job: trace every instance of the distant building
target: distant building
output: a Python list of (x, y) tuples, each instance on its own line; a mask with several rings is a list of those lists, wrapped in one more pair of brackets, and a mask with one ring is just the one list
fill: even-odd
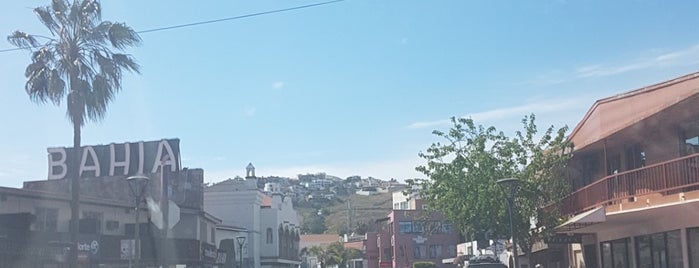
[(393, 197), (394, 208), (387, 218), (383, 219), (379, 222), (378, 244), (379, 250), (379, 267), (410, 268), (415, 261), (426, 261), (435, 263), (436, 267), (443, 268), (455, 267), (454, 264), (442, 263), (442, 259), (456, 257), (456, 246), (459, 241), (459, 236), (452, 224), (439, 213), (425, 210), (426, 206), (417, 193), (407, 197), (401, 192), (394, 192)]
[(246, 179), (228, 180), (211, 185), (204, 190), (204, 204), (206, 211), (220, 218), (225, 225), (237, 226), (247, 231), (243, 254), (244, 266), (257, 268), (258, 267), (291, 267), (300, 264), (298, 257), (299, 243), (298, 235), (300, 227), (298, 217), (291, 203), (290, 198), (284, 197), (279, 193), (272, 193), (268, 196), (259, 189), (254, 166), (250, 163), (246, 168)]

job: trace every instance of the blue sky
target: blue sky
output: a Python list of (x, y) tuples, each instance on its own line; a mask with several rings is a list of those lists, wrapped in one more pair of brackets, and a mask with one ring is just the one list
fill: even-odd
[[(120, 91), (103, 122), (88, 124), (83, 130), (83, 145), (180, 137), (184, 166), (204, 168), (206, 181), (217, 181), (243, 174), (248, 161), (255, 164), (258, 175), (294, 176), (300, 173), (326, 172), (341, 177), (355, 175), (402, 179), (421, 176), (413, 169), (424, 162), (416, 155), (438, 139), (430, 133), (435, 129), (447, 129), (450, 116), (470, 116), (478, 122), (512, 132), (524, 115), (535, 112), (539, 125), (575, 126), (595, 100), (680, 76), (699, 70), (699, 1), (517, 1), (448, 1), (350, 0), (311, 8), (218, 23), (142, 34), (143, 45), (129, 50), (142, 66), (142, 75), (127, 75)], [(27, 51), (0, 52), (0, 186), (20, 187), (22, 181), (47, 179), (46, 147), (70, 147), (73, 135), (64, 108), (31, 103), (24, 90), (24, 70), (30, 59)], [(121, 1), (103, 1), (103, 19), (127, 23), (137, 31), (318, 3), (305, 0), (210, 1)], [(7, 35), (17, 28), (35, 34), (48, 34), (30, 9), (50, 1), (8, 1), (0, 11), (0, 33)], [(8, 42), (0, 42), (0, 49), (11, 48)]]

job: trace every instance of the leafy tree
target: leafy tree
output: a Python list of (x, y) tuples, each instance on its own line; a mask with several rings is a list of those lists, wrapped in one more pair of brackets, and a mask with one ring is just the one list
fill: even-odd
[[(551, 126), (542, 133), (538, 133), (533, 114), (522, 119), (523, 130), (515, 132), (515, 138), (510, 138), (495, 128), (476, 125), (472, 119), (452, 118), (453, 126), (446, 132), (435, 130), (433, 133), (444, 141), (433, 143), (425, 152), (420, 152), (419, 156), (427, 161), (426, 165), (417, 167), (416, 170), (426, 175), (428, 179), (407, 180), (408, 184), (414, 187), (431, 208), (443, 212), (467, 238), (474, 239), (486, 231), (500, 237), (509, 237), (509, 221), (507, 212), (505, 194), (495, 181), (505, 178), (517, 178), (522, 182), (516, 196), (513, 220), (519, 245), (526, 254), (530, 254), (533, 242), (550, 233), (552, 227), (560, 222), (556, 209), (543, 210), (544, 205), (559, 201), (567, 191), (564, 169), (566, 161), (570, 156), (569, 145), (565, 137), (567, 126), (556, 130)], [(537, 219), (537, 228), (530, 228), (530, 219)]]
[(327, 229), (326, 225), (325, 216), (321, 215), (317, 215), (311, 214), (307, 216), (309, 217), (304, 217), (302, 224), (302, 232), (312, 234), (320, 234), (324, 233)]
[(415, 262), (412, 264), (412, 268), (434, 268), (436, 267), (435, 263), (427, 261), (417, 261), (419, 262)]
[[(27, 79), (25, 90), (32, 101), (43, 104), (49, 102), (58, 106), (65, 99), (68, 118), (73, 128), (74, 166), (80, 162), (81, 128), (89, 121), (98, 121), (104, 118), (109, 104), (122, 87), (121, 81), (124, 71), (139, 72), (139, 66), (131, 55), (113, 52), (112, 49), (121, 50), (140, 44), (141, 39), (135, 31), (124, 23), (115, 23), (102, 20), (101, 14), (102, 8), (98, 0), (53, 0), (50, 5), (35, 8), (34, 11), (41, 22), (49, 30), (50, 36), (29, 34), (21, 31), (15, 31), (7, 37), (8, 41), (15, 46), (31, 51), (31, 63), (26, 67), (25, 75)], [(72, 168), (69, 175), (71, 179), (71, 241), (74, 246), (77, 242), (79, 186), (78, 181), (78, 168)], [(77, 257), (76, 250), (72, 250), (74, 261)]]

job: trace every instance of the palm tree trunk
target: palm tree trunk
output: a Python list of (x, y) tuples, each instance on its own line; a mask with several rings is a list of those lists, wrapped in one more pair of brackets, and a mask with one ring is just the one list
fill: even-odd
[(73, 141), (73, 157), (74, 165), (71, 172), (70, 181), (71, 203), (70, 202), (71, 211), (70, 232), (71, 252), (69, 262), (71, 267), (78, 267), (78, 250), (77, 246), (78, 242), (79, 224), (80, 186), (80, 179), (81, 145), (81, 125), (77, 122), (73, 122), (73, 130), (74, 134)]

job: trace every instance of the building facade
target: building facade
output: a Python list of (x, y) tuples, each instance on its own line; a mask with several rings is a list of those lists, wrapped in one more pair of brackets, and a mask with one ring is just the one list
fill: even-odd
[(379, 222), (378, 244), (379, 250), (379, 267), (410, 268), (414, 262), (420, 261), (433, 262), (438, 268), (456, 267), (453, 263), (442, 263), (442, 259), (456, 257), (456, 246), (459, 241), (459, 235), (451, 224), (439, 213), (427, 210), (427, 207), (417, 193), (407, 197), (401, 192), (393, 192), (393, 210), (386, 218)]
[(640, 89), (599, 100), (590, 109), (568, 138), (574, 144), (574, 154), (567, 167), (573, 192), (559, 204), (561, 211), (570, 218), (567, 222), (556, 228), (557, 232), (570, 238), (564, 258), (568, 260), (570, 266), (593, 268), (663, 267), (680, 268), (699, 267), (699, 72)]
[(231, 179), (208, 186), (204, 191), (204, 206), (206, 211), (221, 219), (225, 225), (236, 226), (245, 230), (245, 242), (243, 246), (243, 267), (291, 267), (299, 264), (299, 231), (300, 225), (296, 212), (291, 204), (291, 199), (275, 192), (271, 192), (268, 196), (259, 188), (254, 166), (250, 163), (246, 168), (246, 179)]
[[(82, 170), (91, 170), (91, 173), (83, 173), (80, 180), (79, 225), (77, 250), (79, 267), (133, 267), (138, 262), (138, 267), (155, 266), (165, 258), (167, 263), (184, 265), (188, 267), (214, 267), (219, 255), (215, 243), (215, 227), (221, 221), (203, 211), (202, 197), (203, 169), (180, 169), (178, 164), (172, 172), (169, 165), (165, 165), (170, 204), (170, 229), (167, 233), (167, 239), (163, 241), (161, 227), (163, 215), (160, 210), (162, 168), (157, 167), (154, 172), (133, 155), (139, 155), (136, 150), (142, 151), (141, 157), (157, 151), (164, 152), (174, 160), (170, 163), (179, 163), (178, 140), (163, 140), (163, 141), (116, 144), (105, 146), (84, 146), (83, 154), (92, 161), (84, 161)], [(71, 214), (68, 170), (75, 167), (70, 163), (60, 162), (61, 158), (65, 160), (65, 152), (54, 158), (51, 154), (61, 148), (50, 148), (49, 165), (63, 169), (49, 174), (49, 180), (25, 182), (21, 189), (0, 187), (0, 267), (68, 267), (69, 248), (71, 244), (69, 230)], [(131, 175), (130, 168), (140, 169), (142, 177), (148, 178), (139, 201), (131, 192), (126, 178)], [(135, 246), (135, 241), (140, 241), (140, 251)], [(103, 157), (111, 153), (111, 161)], [(137, 225), (139, 231), (138, 240), (135, 233)], [(161, 150), (166, 142), (169, 148)]]

